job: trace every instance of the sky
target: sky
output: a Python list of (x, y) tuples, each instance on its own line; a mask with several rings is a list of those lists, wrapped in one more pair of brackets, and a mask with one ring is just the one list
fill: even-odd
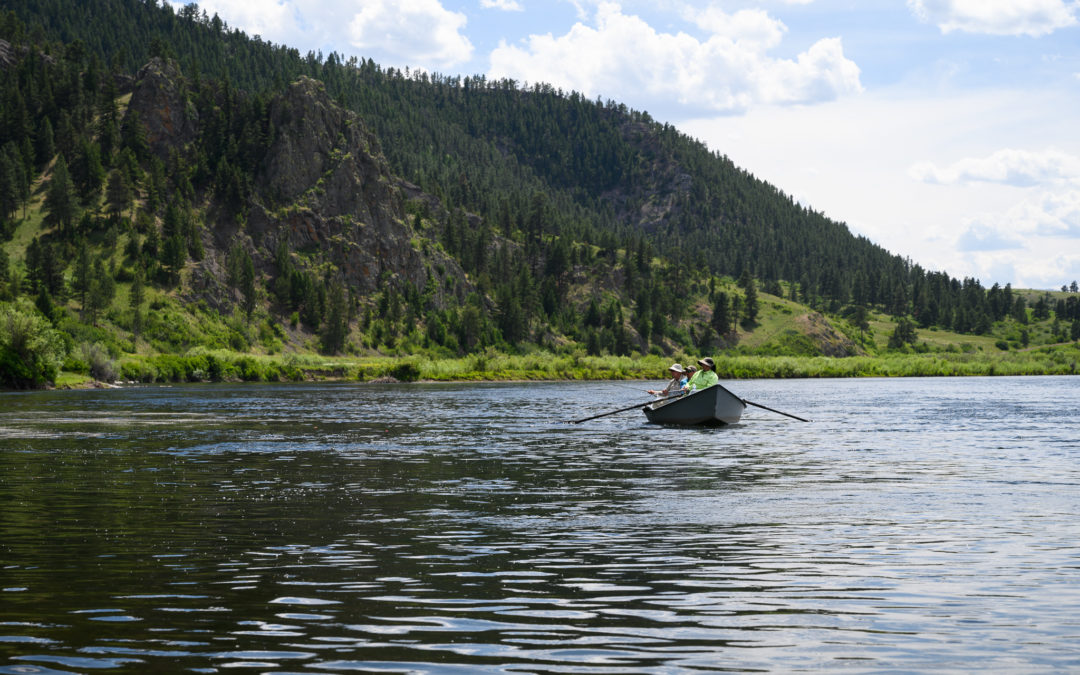
[(847, 225), (854, 232), (928, 269), (1014, 287), (1057, 289), (1080, 276), (1080, 0), (549, 0), (206, 0), (198, 6), (250, 35), (301, 50), (369, 58), (386, 67), (539, 82), (622, 103), (673, 125), (810, 208)]

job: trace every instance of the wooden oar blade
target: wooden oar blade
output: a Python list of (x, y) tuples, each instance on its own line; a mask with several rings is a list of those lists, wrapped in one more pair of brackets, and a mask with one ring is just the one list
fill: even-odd
[(649, 401), (602, 413), (578, 420), (567, 420), (565, 423), (577, 424), (626, 411), (642, 408), (655, 402), (677, 397), (682, 393), (655, 399)]
[(754, 406), (760, 408), (803, 422), (810, 422), (812, 421), (795, 415), (780, 411), (758, 403), (744, 399), (742, 400), (745, 404)]

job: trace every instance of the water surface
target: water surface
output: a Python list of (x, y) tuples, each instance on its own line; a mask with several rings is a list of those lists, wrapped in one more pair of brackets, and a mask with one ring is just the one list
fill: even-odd
[(749, 399), (815, 420), (808, 425), (750, 407), (739, 425), (718, 430), (651, 427), (636, 410), (573, 426), (563, 422), (650, 398), (630, 383), (431, 385), (211, 385), (94, 391), (0, 394), (0, 673), (162, 672), (379, 673), (684, 673), (716, 671), (1059, 671), (1080, 669), (1080, 378), (739, 381), (730, 388)]

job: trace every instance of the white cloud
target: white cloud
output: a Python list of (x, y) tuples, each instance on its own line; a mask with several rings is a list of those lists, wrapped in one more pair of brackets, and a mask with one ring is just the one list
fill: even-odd
[(725, 38), (748, 48), (762, 51), (779, 45), (788, 29), (781, 21), (771, 18), (764, 10), (740, 10), (730, 15), (717, 6), (713, 5), (703, 10), (687, 6), (684, 10), (685, 17), (717, 38)]
[(1024, 35), (1036, 37), (1052, 33), (1056, 30), (1077, 24), (1076, 12), (1077, 6), (1064, 0), (907, 0), (908, 7), (923, 21), (936, 24), (943, 33), (955, 31), (996, 35)]
[(955, 247), (974, 269), (998, 275), (989, 278), (1012, 282), (1019, 287), (1056, 288), (1080, 275), (1080, 254), (1077, 250), (1077, 241), (1080, 237), (1080, 189), (1061, 191), (1043, 191), (1000, 212), (987, 212), (968, 224), (966, 230), (955, 240)]
[(505, 11), (524, 11), (524, 7), (520, 3), (515, 0), (480, 0), (481, 7), (488, 9), (499, 9)]
[(1024, 247), (1022, 240), (1013, 233), (1001, 231), (994, 226), (979, 222), (975, 222), (969, 225), (966, 231), (957, 239), (956, 246), (959, 251), (967, 252), (1012, 250)]
[[(283, 43), (290, 33), (292, 26), (295, 10), (293, 3), (286, 0), (208, 0), (199, 3), (200, 10), (204, 11), (210, 16), (216, 14), (232, 28), (239, 28), (252, 37), (257, 35), (271, 42)], [(178, 11), (191, 0), (170, 0), (170, 4)]]
[(1037, 153), (1023, 150), (1003, 149), (983, 158), (964, 158), (942, 169), (929, 162), (921, 162), (911, 167), (908, 175), (919, 181), (938, 184), (962, 184), (978, 182), (998, 183), (1021, 187), (1057, 182), (1080, 182), (1080, 157), (1052, 149)]
[(532, 35), (521, 45), (502, 44), (491, 53), (490, 77), (549, 83), (590, 95), (600, 95), (639, 106), (650, 101), (675, 102), (701, 110), (738, 112), (759, 104), (796, 104), (826, 101), (862, 91), (859, 66), (845, 57), (839, 38), (821, 39), (794, 60), (771, 58), (766, 52), (779, 43), (786, 28), (760, 11), (746, 10), (729, 15), (715, 8), (702, 13), (697, 23), (710, 34), (704, 41), (685, 33), (660, 33), (638, 16), (625, 14), (617, 3), (601, 3), (591, 26), (579, 21), (562, 36)]
[(353, 17), (349, 25), (349, 43), (360, 50), (375, 50), (402, 64), (449, 67), (466, 62), (472, 57), (473, 45), (462, 33), (467, 20), (464, 14), (447, 10), (439, 0), (368, 0)]
[(1052, 237), (1080, 238), (1080, 189), (1061, 191), (1043, 191), (1031, 199), (1025, 200), (1005, 214), (1003, 219), (1006, 224), (1019, 231), (1030, 232), (1039, 236)]

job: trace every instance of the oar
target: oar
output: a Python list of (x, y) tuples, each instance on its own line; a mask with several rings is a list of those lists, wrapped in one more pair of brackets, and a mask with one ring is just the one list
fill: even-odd
[[(571, 423), (576, 424), (611, 415), (635, 409), (638, 409), (650, 404), (670, 398), (674, 398), (676, 396), (669, 396), (641, 403), (596, 415), (578, 420), (566, 421), (566, 423)], [(681, 393), (676, 395), (677, 396), (683, 395)]]
[(750, 405), (770, 411), (803, 422), (810, 422), (810, 420), (777, 410), (755, 402), (743, 399), (744, 404)]

